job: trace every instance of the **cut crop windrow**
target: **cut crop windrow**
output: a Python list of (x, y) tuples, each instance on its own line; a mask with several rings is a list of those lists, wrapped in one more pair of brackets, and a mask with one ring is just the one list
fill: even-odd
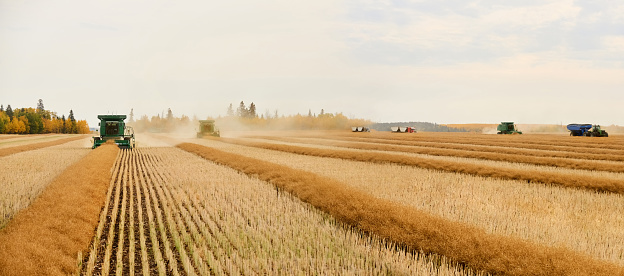
[[(369, 137), (403, 141), (416, 141), (478, 145), (533, 149), (587, 153), (613, 154), (624, 155), (624, 147), (614, 139), (610, 137), (606, 140), (603, 138), (589, 138), (592, 142), (596, 142), (596, 139), (605, 141), (604, 143), (566, 143), (565, 140), (559, 140), (555, 142), (542, 143), (543, 138), (541, 135), (531, 136), (526, 136), (515, 138), (508, 135), (502, 136), (497, 136), (488, 139), (488, 135), (449, 135), (439, 134), (441, 135), (421, 134), (404, 136), (391, 133), (375, 133), (373, 134), (361, 135), (347, 134), (335, 135), (341, 137)], [(564, 136), (560, 138), (571, 138)], [(580, 139), (588, 139), (584, 137)]]
[(49, 274), (70, 274), (76, 272), (78, 256), (85, 256), (94, 232), (98, 225), (98, 218), (103, 204), (106, 200), (106, 193), (111, 176), (111, 171), (118, 153), (118, 147), (106, 146), (91, 152), (75, 164), (69, 167), (54, 179), (34, 202), (27, 208), (18, 213), (15, 217), (0, 233), (0, 275)]
[(543, 157), (508, 154), (504, 154), (493, 152), (482, 152), (440, 148), (425, 147), (401, 145), (393, 145), (376, 143), (358, 142), (349, 142), (320, 140), (315, 140), (311, 141), (285, 138), (263, 138), (265, 139), (298, 143), (320, 145), (366, 150), (371, 150), (410, 153), (438, 156), (445, 156), (480, 159), (498, 161), (521, 163), (545, 166), (550, 166), (573, 169), (602, 171), (615, 172), (624, 172), (624, 163), (612, 163), (562, 158)]
[[(321, 136), (308, 137), (302, 136), (290, 137), (290, 139), (296, 138), (303, 139), (317, 139), (360, 142), (366, 142), (384, 144), (423, 147), (460, 150), (480, 152), (488, 152), (511, 155), (520, 155), (542, 157), (551, 157), (590, 160), (619, 161), (624, 161), (624, 152), (621, 154), (615, 154), (611, 152), (607, 154), (601, 154), (593, 152), (585, 153), (536, 149), (516, 148), (497, 146), (479, 145), (444, 142), (421, 141), (393, 140), (377, 138), (355, 137)], [(286, 137), (262, 136), (255, 136), (251, 138), (256, 138), (276, 140), (289, 139)]]
[(62, 144), (77, 140), (84, 139), (88, 136), (84, 135), (75, 135), (77, 136), (50, 141), (44, 142), (34, 143), (23, 145), (4, 148), (0, 148), (0, 157), (18, 153), (21, 152), (33, 150), (48, 147)]
[(504, 168), (475, 164), (442, 160), (437, 160), (413, 156), (409, 156), (365, 151), (357, 152), (345, 150), (332, 150), (316, 148), (285, 145), (266, 143), (250, 142), (239, 139), (227, 138), (221, 138), (220, 141), (241, 145), (306, 155), (333, 158), (338, 158), (357, 161), (377, 163), (392, 163), (396, 164), (450, 172), (454, 172), (486, 177), (515, 180), (523, 180), (529, 182), (533, 182), (558, 185), (566, 187), (586, 189), (601, 192), (624, 194), (624, 183), (617, 180), (592, 177), (580, 178), (574, 176), (558, 173), (539, 171), (532, 171)]

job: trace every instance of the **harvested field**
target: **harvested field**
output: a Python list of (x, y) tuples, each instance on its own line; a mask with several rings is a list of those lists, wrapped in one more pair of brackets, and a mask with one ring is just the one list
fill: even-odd
[(510, 162), (520, 163), (576, 169), (587, 170), (593, 170), (613, 172), (624, 172), (624, 162), (613, 162), (578, 160), (566, 158), (516, 155), (506, 151), (500, 152), (484, 152), (455, 149), (424, 147), (409, 145), (391, 145), (380, 143), (352, 142), (330, 141), (323, 139), (295, 139), (266, 137), (264, 139), (290, 142), (294, 142), (358, 149), (397, 152), (405, 152), (438, 156), (450, 156)]
[(457, 173), (449, 173), (391, 164), (378, 164), (330, 158), (314, 157), (224, 143), (216, 139), (205, 139), (194, 142), (221, 150), (247, 156), (332, 178), (375, 196), (419, 209), (450, 220), (463, 222), (484, 229), (489, 233), (514, 237), (540, 244), (566, 247), (595, 257), (624, 265), (624, 230), (624, 200), (623, 195), (598, 193), (538, 184), (528, 184), (522, 181), (488, 179)]
[(325, 149), (313, 147), (306, 147), (246, 141), (239, 139), (224, 138), (220, 141), (261, 148), (313, 156), (336, 158), (358, 161), (378, 163), (392, 163), (396, 164), (450, 172), (456, 172), (479, 176), (515, 180), (523, 180), (529, 182), (535, 182), (559, 185), (567, 187), (587, 189), (602, 192), (606, 192), (624, 194), (624, 183), (618, 180), (590, 177), (582, 179), (575, 176), (542, 171), (541, 172), (502, 168), (475, 164), (454, 162), (424, 158), (416, 156), (404, 156), (385, 153), (369, 152), (363, 151), (357, 152), (335, 149)]
[(493, 273), (507, 273), (527, 275), (569, 275), (575, 273), (587, 274), (594, 273), (606, 275), (612, 273), (624, 273), (622, 269), (567, 250), (544, 247), (509, 238), (485, 234), (482, 230), (446, 220), (400, 205), (373, 197), (359, 190), (348, 187), (332, 180), (302, 171), (193, 144), (184, 143), (177, 146), (211, 160), (233, 167), (247, 174), (254, 175), (287, 191), (344, 222), (369, 232), (394, 241), (413, 249), (442, 254), (458, 262), (465, 263), (470, 267)]
[(38, 139), (29, 139), (28, 141), (17, 144), (6, 144), (0, 148), (0, 157), (1, 157), (21, 152), (43, 148), (61, 144), (76, 140), (85, 139), (87, 135), (65, 135), (60, 137), (50, 136), (50, 138), (42, 138), (45, 140), (52, 140), (43, 142)]
[(231, 169), (211, 163), (175, 148), (148, 148), (123, 152), (117, 167), (91, 248), (81, 271), (86, 274), (160, 275), (223, 274), (341, 274), (345, 273), (384, 274), (411, 274), (464, 275), (471, 271), (454, 266), (443, 258), (433, 255), (421, 256), (394, 249), (394, 245), (343, 227), (337, 222), (266, 183), (242, 175)]
[(66, 138), (76, 135), (64, 134), (45, 134), (43, 135), (7, 135), (1, 137), (7, 137), (4, 139), (0, 139), (0, 148), (4, 148), (23, 145), (34, 143), (38, 143), (43, 142)]
[(59, 145), (47, 147), (35, 150), (26, 151), (5, 157), (0, 157), (0, 183), (2, 183), (2, 189), (0, 189), (0, 229), (2, 229), (14, 214), (30, 205), (56, 176), (63, 172), (63, 170), (76, 162), (91, 152), (90, 147), (85, 147), (83, 140), (78, 140)]
[(87, 249), (92, 235), (92, 229), (97, 224), (98, 214), (106, 192), (110, 171), (118, 152), (117, 147), (107, 145), (93, 151), (74, 165), (70, 167), (54, 179), (35, 201), (27, 208), (18, 213), (0, 233), (0, 275), (23, 275), (68, 274), (75, 272), (78, 257)]
[[(112, 169), (102, 181), (101, 200), (91, 200), (97, 207), (86, 239), (80, 238), (82, 249), (60, 249), (60, 243), (78, 244), (66, 239), (68, 231), (53, 230), (43, 238), (60, 242), (44, 248), (57, 248), (58, 256), (47, 272), (114, 275), (332, 274), (471, 275), (487, 273), (509, 275), (624, 275), (624, 174), (617, 169), (623, 165), (618, 147), (622, 137), (582, 140), (560, 135), (499, 136), (493, 135), (455, 134), (323, 133), (250, 133), (235, 138), (190, 138), (184, 134), (164, 135), (139, 134), (136, 149), (120, 151)], [(0, 160), (20, 157), (48, 150), (67, 151), (74, 144), (86, 148), (91, 146), (83, 139), (62, 145), (5, 156)], [(5, 229), (10, 229), (22, 217), (36, 209), (37, 204), (55, 184), (42, 179), (44, 191), (31, 206), (18, 212)]]

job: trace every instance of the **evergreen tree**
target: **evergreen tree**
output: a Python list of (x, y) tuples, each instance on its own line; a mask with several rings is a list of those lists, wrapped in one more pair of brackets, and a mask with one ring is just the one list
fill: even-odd
[(256, 111), (256, 107), (254, 103), (252, 102), (250, 105), (248, 112), (248, 117), (253, 118), (255, 118), (257, 116)]
[(44, 110), (44, 105), (42, 99), (39, 99), (37, 105), (37, 112), (39, 112), (41, 114), (45, 109)]
[(229, 116), (230, 117), (235, 115), (234, 112), (232, 103), (231, 102), (227, 110), (227, 116)]
[(70, 110), (68, 118), (71, 122), (75, 122), (76, 121), (74, 117), (73, 110)]
[(308, 117), (312, 117), (312, 113), (310, 108), (309, 110)]
[(129, 115), (130, 116), (129, 121), (129, 123), (133, 123), (134, 121), (133, 107), (132, 109), (131, 107), (131, 111)]
[(4, 108), (3, 105), (0, 105), (0, 112), (4, 112)]
[(62, 127), (61, 131), (62, 129), (61, 133), (66, 133), (66, 119), (63, 113), (62, 118)]
[(247, 117), (248, 111), (243, 101), (241, 101), (237, 110), (237, 115), (242, 118), (245, 117)]
[(167, 116), (167, 120), (169, 120), (169, 121), (173, 120), (173, 116), (172, 111), (169, 107), (168, 109)]
[(6, 109), (6, 113), (9, 117), (11, 121), (13, 118), (14, 113), (10, 105), (8, 105)]

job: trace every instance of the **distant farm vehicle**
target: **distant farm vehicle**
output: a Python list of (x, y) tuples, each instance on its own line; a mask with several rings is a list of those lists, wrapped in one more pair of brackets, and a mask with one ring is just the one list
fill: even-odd
[(522, 132), (518, 130), (514, 122), (500, 122), (502, 123), (497, 126), (497, 134), (522, 134)]
[(216, 129), (214, 120), (199, 120), (199, 132), (197, 132), (197, 138), (201, 138), (205, 136), (209, 136), (220, 137), (220, 133), (218, 129)]
[(608, 133), (605, 130), (601, 129), (600, 125), (584, 124), (570, 124), (566, 126), (569, 131), (570, 129), (570, 136), (576, 136), (597, 137), (608, 137)]
[(127, 148), (131, 149), (135, 147), (135, 140), (134, 131), (132, 127), (126, 126), (124, 120), (126, 119), (126, 115), (98, 115), (100, 129), (99, 130), (100, 135), (93, 138), (93, 144), (92, 148), (94, 149), (112, 139), (120, 148)]
[(363, 127), (359, 126), (361, 127), (350, 127), (352, 128), (352, 132), (370, 132), (370, 129), (367, 127)]
[(391, 132), (402, 133), (416, 133), (416, 131), (414, 127), (391, 127)]

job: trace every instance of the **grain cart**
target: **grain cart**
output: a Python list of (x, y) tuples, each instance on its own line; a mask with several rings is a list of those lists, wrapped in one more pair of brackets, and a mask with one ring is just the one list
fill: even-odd
[(352, 128), (352, 132), (370, 132), (370, 129), (367, 127), (363, 127), (359, 126), (361, 127), (350, 127)]
[(497, 134), (522, 134), (522, 132), (518, 130), (514, 122), (500, 122), (502, 123), (497, 126)]
[(205, 136), (211, 136), (220, 137), (220, 131), (216, 129), (214, 120), (199, 120), (199, 132), (197, 132), (197, 138), (201, 138)]
[(404, 133), (416, 133), (416, 129), (413, 127), (398, 127), (394, 126), (396, 127), (391, 127), (391, 132)]
[(126, 119), (126, 115), (98, 115), (98, 119), (100, 120), (99, 127), (99, 131), (100, 135), (93, 138), (93, 149), (94, 149), (110, 140), (114, 140), (115, 144), (116, 144), (121, 148), (129, 148), (131, 149), (135, 147), (135, 140), (133, 128), (129, 126), (126, 126), (124, 120)]
[(570, 124), (566, 126), (569, 131), (570, 129), (570, 136), (576, 136), (597, 137), (608, 137), (608, 133), (604, 130), (601, 129), (600, 125), (584, 124)]

